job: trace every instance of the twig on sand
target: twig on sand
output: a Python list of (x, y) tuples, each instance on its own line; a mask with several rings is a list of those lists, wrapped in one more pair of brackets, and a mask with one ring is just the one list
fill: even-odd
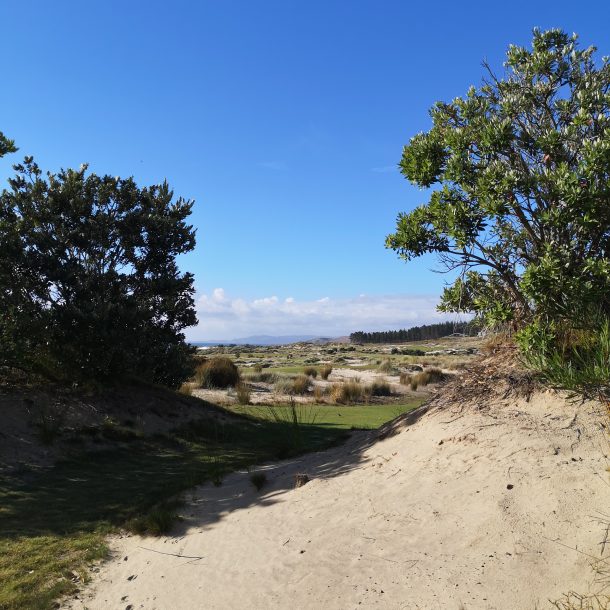
[(180, 554), (164, 552), (156, 550), (141, 546), (138, 546), (138, 548), (152, 552), (164, 555), (172, 556), (180, 558), (183, 558), (195, 560), (200, 560), (204, 558), (204, 556), (188, 556)]
[(604, 540), (600, 543), (601, 547), (601, 555), (603, 555), (605, 550), (606, 545), (608, 541), (608, 537), (610, 533), (610, 523), (609, 523), (606, 528), (604, 536)]

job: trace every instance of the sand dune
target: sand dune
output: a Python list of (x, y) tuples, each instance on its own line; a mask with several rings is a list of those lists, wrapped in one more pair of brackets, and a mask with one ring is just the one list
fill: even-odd
[[(270, 484), (259, 493), (252, 488), (247, 472), (230, 475), (219, 489), (208, 485), (195, 489), (184, 510), (185, 519), (170, 538), (117, 537), (112, 540), (113, 559), (102, 566), (89, 588), (65, 605), (70, 608), (222, 609), (315, 608), (461, 609), (522, 609), (545, 608), (567, 591), (596, 592), (604, 586), (592, 566), (610, 555), (610, 545), (604, 548), (610, 502), (608, 443), (600, 407), (595, 403), (572, 405), (552, 392), (534, 394), (531, 399), (476, 396), (459, 404), (441, 399), (432, 402), (428, 411), (395, 427), (394, 433), (381, 441), (366, 432), (357, 434), (343, 447), (266, 467)], [(312, 480), (306, 486), (293, 490), (294, 474), (306, 472)]]

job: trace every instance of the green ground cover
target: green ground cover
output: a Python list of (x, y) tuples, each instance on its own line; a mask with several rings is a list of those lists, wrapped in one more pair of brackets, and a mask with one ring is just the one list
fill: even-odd
[[(340, 405), (324, 405), (308, 404), (297, 406), (300, 422), (306, 425), (313, 425), (328, 429), (375, 429), (398, 416), (417, 407), (422, 403), (423, 399), (415, 398), (407, 402), (396, 404), (377, 404), (348, 406)], [(235, 412), (250, 415), (261, 419), (274, 420), (281, 419), (288, 421), (292, 419), (291, 405), (257, 406), (245, 406), (235, 405), (230, 408)]]
[(143, 439), (135, 437), (111, 448), (61, 462), (50, 468), (21, 472), (18, 476), (0, 478), (0, 609), (50, 609), (58, 597), (74, 592), (87, 577), (87, 566), (106, 555), (104, 536), (126, 525), (136, 531), (162, 532), (174, 522), (177, 504), (173, 500), (183, 492), (205, 481), (221, 484), (223, 476), (229, 472), (265, 461), (286, 458), (299, 453), (322, 449), (342, 441), (350, 428), (375, 428), (403, 412), (418, 406), (419, 400), (399, 405), (380, 405), (344, 406), (314, 405), (292, 412), (289, 406), (275, 407), (275, 417), (268, 408), (242, 407), (241, 412), (249, 416), (221, 426), (208, 419), (193, 423), (172, 434)]

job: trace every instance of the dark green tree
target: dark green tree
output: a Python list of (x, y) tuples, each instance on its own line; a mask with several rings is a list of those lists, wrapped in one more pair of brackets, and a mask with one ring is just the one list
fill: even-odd
[(15, 146), (14, 141), (9, 139), (0, 131), (0, 158), (4, 156), (9, 153), (15, 152), (18, 150)]
[(398, 216), (396, 231), (387, 237), (386, 245), (407, 261), (427, 253), (437, 253), (446, 269), (461, 270), (458, 280), (444, 292), (439, 309), (446, 311), (474, 311), (492, 324), (510, 321), (518, 325), (542, 318), (574, 317), (576, 310), (586, 313), (593, 307), (610, 313), (610, 65), (607, 58), (595, 61), (595, 47), (580, 49), (576, 38), (556, 29), (543, 32), (534, 29), (532, 48), (509, 46), (503, 73), (497, 75), (485, 64), (487, 74), (480, 88), (471, 87), (466, 96), (435, 104), (431, 110), (432, 128), (415, 136), (404, 150), (400, 166), (404, 176), (420, 188), (434, 187), (427, 203)]
[(134, 180), (87, 174), (87, 166), (44, 175), (30, 156), (15, 166), (16, 173), (0, 196), (0, 238), (3, 248), (1, 258), (5, 272), (2, 289), (5, 312), (0, 333), (18, 338), (19, 350), (2, 348), (3, 362), (65, 380), (136, 378), (175, 387), (190, 373), (191, 349), (184, 341), (183, 329), (195, 324), (193, 275), (179, 272), (175, 257), (195, 248), (194, 228), (186, 223), (193, 204), (180, 198), (176, 199), (166, 183), (139, 189)]

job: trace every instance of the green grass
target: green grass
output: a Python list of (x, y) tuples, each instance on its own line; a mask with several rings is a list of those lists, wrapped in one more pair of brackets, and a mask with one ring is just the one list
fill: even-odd
[[(303, 426), (311, 425), (315, 427), (340, 430), (359, 429), (375, 429), (405, 412), (415, 409), (422, 403), (424, 399), (414, 399), (408, 403), (394, 404), (348, 406), (340, 405), (307, 405), (303, 408), (307, 409)], [(249, 414), (255, 417), (270, 420), (275, 419), (278, 411), (286, 410), (286, 419), (289, 419), (290, 405), (273, 406), (273, 408), (262, 406), (241, 407), (236, 405), (231, 409), (242, 414)], [(313, 421), (313, 424), (308, 424), (307, 421)]]
[(44, 609), (52, 607), (53, 600), (75, 591), (86, 576), (86, 567), (105, 555), (104, 535), (128, 523), (137, 531), (162, 532), (168, 529), (167, 506), (184, 491), (207, 480), (220, 484), (226, 473), (267, 460), (285, 458), (302, 451), (322, 449), (340, 441), (345, 435), (344, 430), (318, 425), (303, 426), (299, 433), (299, 447), (294, 445), (294, 427), (290, 422), (244, 419), (228, 425), (219, 425), (207, 420), (192, 424), (172, 435), (145, 439), (134, 438), (115, 449), (82, 455), (77, 459), (61, 462), (51, 468), (23, 473), (17, 478), (0, 478), (0, 609)]

